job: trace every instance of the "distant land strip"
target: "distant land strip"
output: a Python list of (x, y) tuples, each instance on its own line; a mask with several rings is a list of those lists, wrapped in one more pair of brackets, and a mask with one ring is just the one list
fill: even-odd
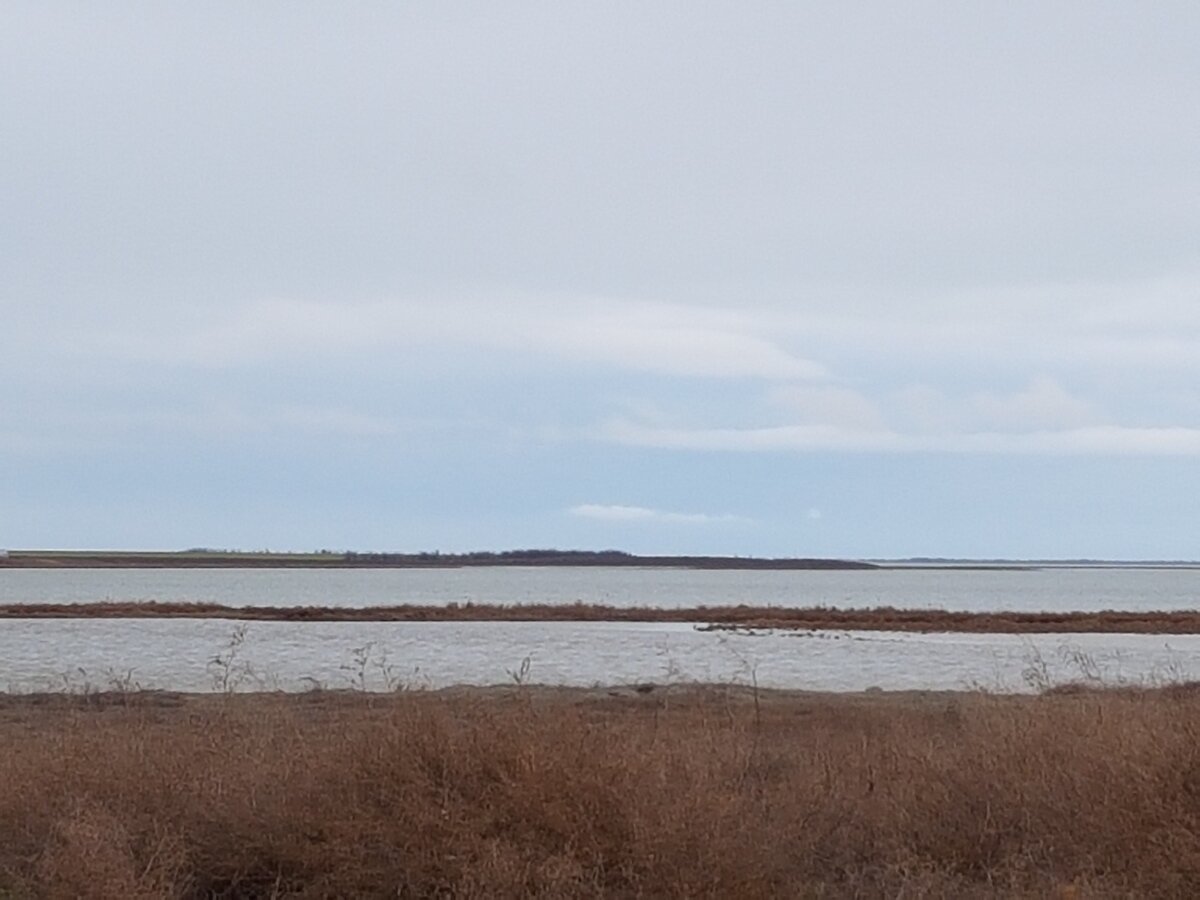
[(876, 570), (882, 566), (862, 561), (818, 558), (767, 558), (724, 556), (643, 556), (616, 550), (595, 551), (529, 550), (459, 553), (426, 552), (422, 553), (331, 552), (289, 553), (195, 550), (174, 552), (57, 551), (13, 550), (0, 554), (0, 567), (19, 568), (410, 568), (515, 567), (649, 567), (720, 570)]
[(1200, 634), (1200, 610), (1151, 612), (1108, 611), (1090, 612), (959, 612), (931, 609), (898, 609), (888, 607), (857, 609), (728, 606), (673, 608), (643, 607), (625, 608), (584, 603), (499, 605), (470, 603), (439, 606), (410, 604), (370, 607), (295, 606), (291, 607), (233, 607), (220, 604), (146, 601), (138, 602), (0, 604), (0, 619), (85, 618), (117, 619), (182, 618), (306, 622), (658, 622), (694, 623), (707, 630), (742, 630), (781, 629), (815, 631), (865, 631), (1001, 633), (1111, 633)]

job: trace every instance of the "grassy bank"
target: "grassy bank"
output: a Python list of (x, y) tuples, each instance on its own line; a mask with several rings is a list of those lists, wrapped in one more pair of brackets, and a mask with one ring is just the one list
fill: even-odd
[(232, 607), (213, 603), (129, 602), (0, 604), (0, 618), (201, 618), (248, 620), (349, 622), (380, 621), (641, 622), (702, 622), (713, 628), (941, 632), (1041, 633), (1119, 633), (1200, 634), (1200, 610), (1166, 611), (1031, 612), (958, 612), (934, 609), (899, 609), (888, 607), (858, 609), (727, 606), (670, 608), (650, 607), (617, 607), (594, 604), (466, 604), (430, 605), (402, 604), (380, 607)]
[(957, 694), (816, 695), (711, 687), (571, 691), (522, 687), (365, 696), (356, 694), (193, 696), (148, 693), (0, 697), (0, 896), (107, 897), (413, 896), (1190, 897), (1200, 878), (1200, 692), (1181, 686), (1151, 691), (1080, 691), (1021, 697)]

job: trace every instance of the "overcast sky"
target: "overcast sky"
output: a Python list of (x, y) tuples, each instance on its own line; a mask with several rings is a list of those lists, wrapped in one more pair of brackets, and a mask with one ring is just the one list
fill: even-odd
[(1200, 3), (1188, 2), (628, 3), (10, 3), (0, 15), (0, 547), (43, 547), (458, 550), (545, 547), (771, 555), (1200, 558)]

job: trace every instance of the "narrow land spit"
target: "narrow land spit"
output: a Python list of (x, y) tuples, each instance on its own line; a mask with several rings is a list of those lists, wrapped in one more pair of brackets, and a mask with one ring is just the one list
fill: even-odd
[(748, 605), (671, 608), (647, 607), (624, 608), (594, 604), (539, 604), (505, 605), (477, 603), (438, 605), (406, 604), (351, 608), (314, 606), (234, 607), (214, 603), (142, 602), (0, 604), (0, 618), (131, 618), (202, 618), (239, 620), (337, 622), (441, 622), (466, 621), (549, 622), (693, 622), (712, 629), (784, 629), (807, 630), (994, 633), (1099, 633), (1200, 634), (1200, 610), (1162, 611), (976, 612), (881, 607), (870, 609), (760, 607)]

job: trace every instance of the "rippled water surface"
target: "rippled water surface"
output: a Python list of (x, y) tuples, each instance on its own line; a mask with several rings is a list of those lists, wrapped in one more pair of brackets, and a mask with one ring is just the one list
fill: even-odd
[(0, 569), (0, 603), (157, 599), (208, 601), (240, 606), (313, 605), (347, 606), (461, 602), (524, 603), (595, 603), (619, 606), (687, 606), (732, 604), (930, 607), (957, 610), (1020, 610), (1179, 609), (1200, 606), (1200, 569), (1054, 568), (1027, 570), (906, 569), (837, 571), (715, 571), (643, 568), (477, 568), (443, 569)]
[[(824, 690), (990, 687), (1015, 690), (1080, 677), (1135, 681), (1200, 677), (1200, 636), (1108, 635), (1011, 635), (767, 632), (759, 634), (707, 632), (686, 624), (632, 623), (238, 623), (222, 620), (12, 620), (0, 620), (0, 690), (88, 689), (121, 685), (190, 690), (329, 687), (435, 687), (458, 683), (495, 684), (520, 678), (535, 683), (582, 685), (702, 680)], [(0, 570), (0, 602), (156, 599), (216, 601), (233, 605), (375, 605), (403, 602), (591, 602), (617, 605), (689, 606), (740, 603), (787, 605), (922, 606), (972, 610), (1173, 609), (1195, 607), (1200, 593), (1198, 570), (1054, 569), (1031, 571), (898, 570), (854, 572), (718, 572), (642, 569), (280, 570), (164, 570)]]
[(1094, 673), (1110, 681), (1193, 677), (1200, 672), (1200, 637), (1132, 635), (917, 635), (893, 633), (798, 633), (775, 631), (758, 634), (706, 632), (685, 624), (631, 623), (248, 623), (239, 645), (235, 623), (217, 620), (11, 620), (0, 622), (0, 686), (16, 691), (105, 687), (122, 684), (188, 690), (330, 687), (379, 689), (511, 682), (516, 676), (533, 683), (580, 685), (695, 681), (757, 683), (770, 687), (834, 690), (983, 687), (1021, 690), (1044, 679), (1060, 681)]

